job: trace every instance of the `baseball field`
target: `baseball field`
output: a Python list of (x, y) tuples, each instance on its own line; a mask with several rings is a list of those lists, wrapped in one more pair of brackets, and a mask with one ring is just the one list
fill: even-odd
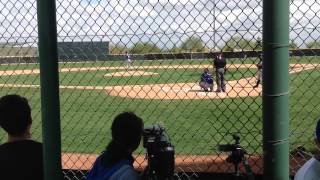
[[(231, 134), (237, 132), (241, 134), (241, 143), (250, 154), (260, 154), (262, 150), (262, 100), (261, 95), (262, 87), (254, 88), (256, 71), (256, 59), (232, 59), (229, 63), (226, 75), (227, 93), (205, 92), (200, 91), (198, 84), (203, 68), (208, 67), (212, 73), (212, 63), (208, 60), (178, 60), (156, 61), (135, 61), (133, 66), (129, 68), (125, 67), (124, 62), (117, 61), (107, 62), (59, 63), (62, 146), (62, 152), (98, 154), (104, 149), (110, 138), (110, 125), (115, 115), (123, 111), (133, 111), (143, 118), (146, 125), (158, 123), (163, 124), (166, 128), (177, 154), (217, 154), (217, 144), (233, 143)], [(320, 104), (320, 82), (319, 58), (290, 59), (290, 144), (292, 149), (301, 144), (308, 148), (312, 148), (312, 139), (315, 122), (319, 116)], [(11, 93), (21, 94), (29, 99), (33, 110), (32, 116), (34, 120), (32, 132), (34, 137), (41, 141), (40, 86), (39, 64), (7, 64), (0, 66), (0, 95)], [(1, 143), (6, 140), (4, 133), (0, 131)], [(141, 146), (139, 152), (144, 151)]]

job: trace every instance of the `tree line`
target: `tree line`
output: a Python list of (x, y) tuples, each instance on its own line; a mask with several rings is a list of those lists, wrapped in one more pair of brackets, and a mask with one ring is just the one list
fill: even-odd
[[(111, 44), (109, 48), (109, 54), (124, 54), (125, 52), (129, 52), (133, 54), (161, 53), (179, 53), (202, 52), (210, 52), (211, 50), (201, 38), (192, 36), (182, 42), (179, 46), (175, 45), (171, 48), (161, 48), (155, 44), (150, 42), (139, 42), (130, 47), (126, 47), (125, 45)], [(240, 36), (234, 36), (225, 41), (224, 45), (215, 47), (215, 50), (230, 51), (243, 51), (258, 50), (262, 50), (262, 45), (261, 38), (254, 39), (250, 40)], [(312, 48), (316, 49), (320, 48), (320, 41), (311, 41), (306, 44), (306, 48), (310, 49)], [(295, 41), (291, 40), (289, 44), (289, 49), (299, 49), (299, 47)], [(219, 40), (222, 41), (224, 40)]]

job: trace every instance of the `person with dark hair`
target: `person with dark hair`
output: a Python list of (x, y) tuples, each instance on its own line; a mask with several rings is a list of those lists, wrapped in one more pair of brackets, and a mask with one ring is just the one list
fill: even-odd
[(132, 153), (137, 149), (140, 143), (142, 137), (143, 127), (143, 122), (141, 118), (131, 112), (123, 112), (116, 116), (111, 126), (112, 136), (111, 142), (107, 145), (106, 149), (96, 160), (94, 164), (87, 177), (88, 180), (135, 180), (139, 179), (139, 175), (135, 171), (133, 167), (134, 158), (132, 157)]
[(224, 76), (227, 70), (226, 67), (226, 63), (227, 65), (226, 59), (221, 52), (214, 60), (214, 65), (216, 72), (216, 78), (217, 88), (216, 92), (218, 92), (218, 93), (222, 91), (225, 92), (226, 90), (226, 85), (225, 81)]
[(6, 143), (0, 145), (0, 165), (1, 179), (19, 180), (23, 179), (38, 180), (43, 179), (42, 145), (41, 143), (31, 140), (31, 127), (32, 123), (31, 110), (27, 99), (18, 95), (7, 95), (0, 98), (0, 126), (5, 130), (8, 135), (8, 139)]
[(297, 172), (294, 178), (294, 180), (318, 180), (320, 177), (320, 118), (317, 123), (315, 133), (315, 137), (314, 141), (317, 148), (317, 150), (316, 154), (301, 167)]

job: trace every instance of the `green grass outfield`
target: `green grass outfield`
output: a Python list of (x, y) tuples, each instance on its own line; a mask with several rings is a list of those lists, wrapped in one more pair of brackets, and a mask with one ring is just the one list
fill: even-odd
[[(143, 118), (146, 125), (154, 123), (163, 123), (166, 127), (178, 154), (209, 154), (216, 153), (216, 144), (233, 143), (231, 133), (239, 132), (242, 138), (241, 142), (250, 154), (261, 153), (262, 129), (262, 114), (261, 97), (252, 97), (228, 99), (176, 100), (158, 100), (136, 99), (109, 96), (106, 92), (95, 90), (60, 89), (61, 114), (62, 148), (64, 152), (98, 153), (102, 151), (110, 138), (110, 125), (115, 115), (123, 111), (133, 111)], [(290, 75), (290, 143), (293, 148), (301, 144), (308, 148), (312, 148), (312, 139), (315, 122), (320, 114), (320, 84), (320, 69), (313, 69)], [(61, 85), (104, 86), (139, 84), (198, 82), (202, 68), (188, 69), (155, 69), (151, 68), (143, 71), (157, 72), (159, 75), (138, 77), (103, 77), (104, 74), (121, 70), (104, 70), (84, 72), (64, 72), (59, 74)], [(32, 131), (35, 138), (41, 141), (40, 104), (40, 90), (36, 88), (2, 88), (0, 94), (17, 93), (28, 97), (32, 106), (34, 122)], [(30, 84), (39, 85), (39, 74), (31, 75), (0, 76), (0, 84)], [(197, 60), (189, 61), (135, 61), (135, 65), (157, 65), (210, 64), (209, 60), (201, 61)], [(72, 67), (102, 67), (123, 65), (123, 62), (91, 62), (89, 63), (61, 63), (59, 68)], [(229, 69), (226, 80), (234, 80), (255, 75), (256, 69)], [(29, 69), (39, 69), (38, 64), (24, 64), (14, 65), (1, 65), (0, 70)], [(313, 63), (317, 62), (313, 59), (293, 59), (292, 62)], [(256, 60), (236, 60), (231, 63), (254, 63)], [(0, 132), (3, 143), (6, 139), (3, 132)]]

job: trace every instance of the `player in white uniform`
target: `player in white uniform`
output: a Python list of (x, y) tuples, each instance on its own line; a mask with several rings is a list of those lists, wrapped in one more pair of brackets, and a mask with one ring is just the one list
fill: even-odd
[(131, 67), (133, 62), (132, 59), (131, 55), (126, 51), (127, 64), (127, 68), (130, 68)]
[(294, 178), (294, 180), (320, 180), (320, 118), (317, 123), (315, 135), (315, 142), (317, 149), (317, 150), (316, 154), (301, 167), (297, 172)]

